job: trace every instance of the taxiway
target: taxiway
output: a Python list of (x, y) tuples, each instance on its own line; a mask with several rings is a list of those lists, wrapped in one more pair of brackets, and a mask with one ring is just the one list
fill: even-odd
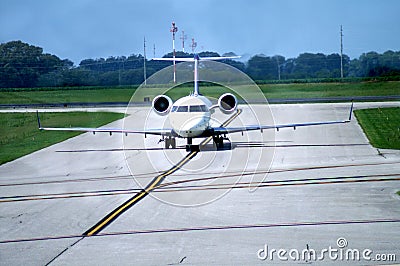
[[(169, 171), (188, 154), (184, 149), (162, 150), (157, 137), (134, 135), (84, 134), (0, 166), (0, 265), (7, 265), (72, 265), (118, 265), (122, 264), (169, 265), (182, 264), (247, 265), (272, 263), (305, 263), (310, 261), (284, 261), (277, 257), (260, 260), (257, 253), (267, 245), (271, 249), (302, 250), (308, 248), (319, 251), (330, 246), (338, 248), (336, 241), (340, 238), (346, 239), (348, 248), (361, 250), (370, 249), (375, 254), (395, 254), (400, 261), (400, 198), (396, 193), (400, 188), (400, 152), (393, 150), (378, 150), (370, 146), (355, 118), (349, 124), (331, 125), (292, 129), (282, 129), (278, 132), (255, 132), (231, 135), (232, 150), (215, 151), (210, 142), (197, 154), (169, 173), (141, 199), (130, 206), (114, 220), (90, 236), (85, 233), (108, 214), (114, 211), (138, 193), (156, 177)], [(276, 123), (288, 123), (346, 119), (350, 104), (312, 104), (270, 105)], [(149, 117), (146, 107), (132, 109), (128, 125), (141, 128)], [(355, 109), (382, 106), (400, 106), (399, 102), (382, 103), (355, 103)], [(244, 108), (242, 114), (233, 123), (250, 124), (254, 122), (249, 110)], [(150, 126), (165, 122), (159, 118), (150, 119)], [(338, 262), (327, 257), (318, 263), (334, 264)], [(378, 261), (367, 261), (360, 259), (359, 264), (382, 264)], [(216, 124), (224, 121), (230, 116), (217, 116)], [(117, 127), (125, 126), (121, 120), (107, 126)], [(252, 106), (257, 114), (259, 107)], [(340, 261), (351, 264), (355, 261)]]

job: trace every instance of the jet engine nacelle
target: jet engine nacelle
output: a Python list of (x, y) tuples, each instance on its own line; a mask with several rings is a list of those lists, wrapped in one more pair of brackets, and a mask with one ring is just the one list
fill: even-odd
[(168, 114), (173, 104), (173, 102), (171, 98), (165, 95), (159, 95), (155, 97), (152, 102), (152, 107), (155, 112), (159, 115), (163, 116)]
[(230, 93), (226, 93), (222, 95), (221, 95), (218, 100), (218, 106), (221, 111), (225, 114), (230, 114), (236, 111), (238, 102), (236, 96)]

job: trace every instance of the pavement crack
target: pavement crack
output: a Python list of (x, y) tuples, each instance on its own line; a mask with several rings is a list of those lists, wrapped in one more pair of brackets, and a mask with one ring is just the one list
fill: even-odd
[(382, 153), (381, 152), (379, 149), (377, 149), (378, 155), (381, 156), (386, 159), (386, 156)]
[(22, 213), (16, 216), (10, 217), (13, 219), (19, 218), (20, 217), (24, 215), (24, 213)]
[(179, 264), (180, 264), (188, 257), (185, 256), (180, 260)]
[(75, 242), (68, 246), (63, 250), (47, 263), (45, 265), (47, 266), (54, 262), (57, 259), (64, 253), (78, 243), (86, 237), (82, 237), (80, 238), (76, 241)]

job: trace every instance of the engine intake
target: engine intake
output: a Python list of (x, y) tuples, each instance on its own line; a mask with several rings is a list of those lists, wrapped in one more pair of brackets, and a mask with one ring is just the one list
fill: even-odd
[(237, 99), (233, 94), (229, 93), (225, 93), (219, 97), (218, 102), (219, 109), (225, 114), (230, 114), (237, 110), (237, 104), (238, 103)]
[(155, 97), (152, 102), (152, 107), (155, 112), (159, 115), (163, 116), (168, 114), (173, 104), (172, 99), (169, 97), (165, 95), (159, 95)]

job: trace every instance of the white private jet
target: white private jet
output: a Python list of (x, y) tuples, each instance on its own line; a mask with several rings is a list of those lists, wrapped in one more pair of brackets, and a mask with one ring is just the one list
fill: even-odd
[(152, 108), (158, 115), (165, 116), (167, 114), (172, 128), (148, 129), (138, 130), (107, 128), (56, 128), (42, 127), (39, 116), (37, 115), (39, 130), (66, 131), (95, 132), (101, 132), (131, 134), (158, 135), (162, 137), (161, 141), (165, 141), (165, 148), (176, 148), (176, 138), (187, 138), (186, 151), (200, 151), (199, 145), (192, 145), (192, 138), (199, 138), (212, 137), (217, 149), (224, 148), (224, 140), (227, 134), (248, 131), (269, 129), (292, 128), (307, 126), (348, 123), (351, 120), (353, 105), (352, 103), (348, 120), (286, 124), (276, 125), (252, 125), (237, 127), (228, 127), (222, 126), (213, 128), (210, 124), (211, 115), (217, 107), (223, 114), (232, 114), (237, 111), (238, 103), (237, 98), (232, 93), (226, 93), (220, 96), (216, 105), (213, 105), (211, 101), (206, 97), (200, 94), (198, 80), (198, 67), (199, 61), (233, 59), (239, 57), (210, 57), (200, 58), (197, 54), (192, 58), (154, 58), (153, 60), (173, 61), (184, 62), (194, 62), (194, 91), (191, 95), (180, 98), (174, 104), (171, 98), (165, 95), (159, 95), (154, 98), (152, 102)]

